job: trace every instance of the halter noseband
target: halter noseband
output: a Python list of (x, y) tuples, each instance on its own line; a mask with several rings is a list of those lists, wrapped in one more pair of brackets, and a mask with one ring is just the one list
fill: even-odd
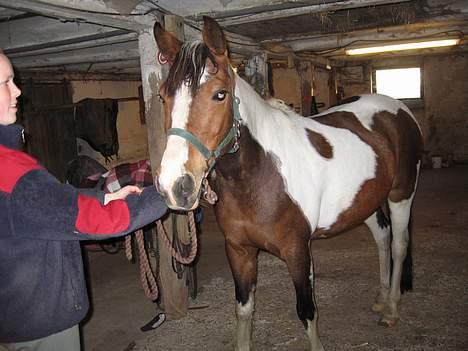
[(229, 131), (220, 143), (215, 150), (210, 150), (194, 135), (188, 131), (182, 128), (170, 128), (167, 132), (167, 136), (176, 135), (185, 139), (193, 145), (204, 157), (208, 162), (211, 158), (215, 160), (220, 156), (223, 149), (234, 139), (234, 143), (231, 149), (226, 153), (234, 153), (239, 149), (238, 139), (240, 136), (240, 122), (241, 118), (239, 109), (240, 99), (233, 94), (233, 124)]

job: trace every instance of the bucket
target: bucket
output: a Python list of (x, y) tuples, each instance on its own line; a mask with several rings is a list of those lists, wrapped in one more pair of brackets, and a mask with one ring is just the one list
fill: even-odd
[(440, 169), (442, 166), (442, 157), (440, 156), (433, 156), (432, 159), (432, 168), (435, 169)]

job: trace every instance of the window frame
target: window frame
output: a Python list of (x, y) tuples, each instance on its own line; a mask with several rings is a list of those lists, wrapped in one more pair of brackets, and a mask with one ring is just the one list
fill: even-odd
[(407, 64), (405, 65), (385, 65), (372, 67), (372, 93), (376, 94), (377, 92), (376, 71), (379, 70), (404, 69), (415, 68), (419, 68), (420, 72), (420, 98), (400, 98), (397, 99), (403, 102), (410, 107), (417, 107), (424, 106), (424, 70), (421, 64)]

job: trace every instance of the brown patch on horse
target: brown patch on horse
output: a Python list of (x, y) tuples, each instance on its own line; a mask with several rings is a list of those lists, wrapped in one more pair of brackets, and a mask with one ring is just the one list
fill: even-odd
[(410, 198), (415, 189), (415, 185), (418, 174), (417, 169), (418, 162), (421, 161), (423, 152), (423, 141), (421, 132), (413, 118), (405, 111), (400, 108), (397, 113), (396, 117), (388, 113), (384, 112), (378, 113), (374, 118), (374, 124), (373, 129), (381, 134), (386, 135), (386, 137), (391, 143), (396, 159), (395, 174), (389, 198), (392, 202), (399, 202)]
[(311, 144), (317, 151), (322, 157), (329, 159), (333, 158), (333, 148), (328, 141), (324, 136), (314, 131), (308, 129), (306, 130), (308, 139)]
[[(384, 135), (378, 132), (374, 132), (367, 129), (363, 126), (353, 113), (341, 111), (327, 115), (315, 118), (320, 123), (338, 128), (346, 129), (357, 135), (360, 139), (371, 147), (376, 155), (376, 168), (375, 177), (364, 182), (361, 188), (354, 198), (352, 206), (348, 209), (341, 213), (337, 220), (329, 229), (319, 228), (314, 232), (314, 237), (327, 236), (337, 234), (342, 231), (355, 226), (361, 223), (373, 213), (386, 199), (392, 187), (392, 183), (395, 173), (395, 152), (390, 140)], [(388, 114), (392, 119), (396, 119), (387, 112), (382, 112), (382, 114)]]

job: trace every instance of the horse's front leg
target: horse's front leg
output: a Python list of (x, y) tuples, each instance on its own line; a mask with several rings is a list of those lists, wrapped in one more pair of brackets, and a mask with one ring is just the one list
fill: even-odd
[(252, 320), (254, 309), (255, 288), (257, 279), (257, 260), (258, 250), (257, 248), (236, 243), (227, 239), (226, 242), (226, 251), (235, 283), (235, 294), (237, 302), (236, 308), (237, 328), (236, 332), (235, 351), (247, 351), (251, 349)]
[(320, 340), (318, 329), (318, 314), (316, 306), (313, 285), (314, 287), (314, 269), (307, 240), (290, 246), (282, 255), (284, 257), (296, 291), (296, 308), (298, 316), (304, 325), (310, 342), (310, 347), (312, 351), (323, 351), (324, 349)]

